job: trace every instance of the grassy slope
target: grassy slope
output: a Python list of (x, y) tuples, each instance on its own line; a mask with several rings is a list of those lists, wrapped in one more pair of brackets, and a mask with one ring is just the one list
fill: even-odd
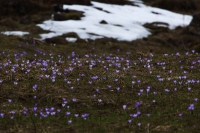
[[(111, 42), (103, 43), (99, 42), (83, 43), (79, 43), (53, 46), (46, 44), (20, 43), (16, 37), (8, 37), (1, 35), (1, 51), (0, 63), (2, 67), (0, 77), (3, 81), (0, 86), (1, 91), (0, 96), (0, 113), (4, 113), (4, 118), (0, 118), (0, 132), (96, 132), (195, 132), (199, 130), (198, 124), (199, 122), (199, 101), (195, 102), (193, 98), (199, 98), (199, 84), (193, 83), (186, 84), (186, 80), (199, 80), (198, 70), (199, 71), (198, 55), (191, 52), (186, 56), (184, 51), (180, 51), (181, 56), (176, 56), (176, 48), (172, 49), (164, 47), (142, 46), (135, 43), (117, 42)], [(61, 111), (52, 116), (50, 115), (45, 118), (41, 116), (40, 112), (46, 112), (45, 108), (55, 107), (54, 111), (60, 109)], [(58, 69), (55, 75), (57, 81), (53, 82), (51, 79), (41, 78), (41, 75), (48, 75), (53, 76), (52, 71)], [(44, 66), (36, 64), (40, 59), (48, 62), (48, 66)], [(134, 114), (139, 111), (142, 113), (136, 118), (130, 117), (130, 114)], [(195, 109), (192, 111), (188, 111), (189, 104), (194, 104)], [(63, 102), (62, 98), (66, 98), (67, 104), (62, 108)], [(150, 56), (149, 49), (153, 49), (154, 57)], [(193, 65), (195, 69), (190, 69), (193, 60), (197, 63)], [(96, 65), (93, 64), (92, 70), (88, 69), (92, 63), (96, 61)], [(163, 56), (164, 53), (174, 53), (174, 55)], [(84, 120), (84, 113), (88, 113), (89, 117)], [(158, 81), (159, 74), (165, 81)], [(179, 79), (179, 76), (187, 76), (187, 79)], [(34, 104), (37, 104), (37, 110), (33, 111)], [(135, 108), (136, 102), (140, 102), (140, 106)], [(147, 94), (146, 90), (150, 85), (150, 92)], [(166, 65), (156, 65), (164, 61)], [(152, 65), (149, 69), (144, 66), (149, 64)], [(34, 91), (33, 87), (36, 84), (39, 86)], [(92, 79), (91, 76), (98, 76), (98, 79)], [(111, 58), (110, 62), (106, 59), (107, 55)], [(128, 105), (124, 111), (121, 106)], [(27, 108), (28, 110), (26, 115), (22, 114)], [(121, 67), (117, 68), (116, 63), (120, 63)], [(144, 89), (139, 97), (137, 93)], [(12, 69), (14, 65), (16, 67), (14, 73)], [(66, 116), (66, 112), (70, 112), (70, 116)], [(79, 114), (78, 118), (75, 118), (74, 114)], [(13, 99), (10, 104), (7, 99)], [(130, 64), (127, 64), (126, 60), (130, 60)], [(173, 84), (175, 79), (178, 84)], [(76, 102), (71, 101), (76, 97)], [(73, 58), (72, 52), (76, 52)], [(7, 67), (5, 63), (10, 61)], [(40, 69), (46, 67), (46, 71)], [(15, 64), (21, 65), (18, 68)], [(79, 76), (84, 73), (86, 76)], [(77, 65), (82, 63), (82, 67)], [(182, 71), (179, 66), (183, 66)], [(169, 70), (173, 71), (169, 75)], [(92, 84), (87, 83), (92, 80)], [(136, 84), (131, 84), (133, 80)], [(108, 89), (108, 85), (113, 86)], [(169, 92), (164, 91), (169, 88)], [(69, 120), (73, 120), (70, 125)], [(128, 120), (133, 120), (129, 124)], [(179, 117), (180, 112), (183, 116)], [(71, 67), (73, 71), (68, 70)], [(108, 69), (103, 68), (105, 65)], [(31, 71), (26, 74), (27, 70)], [(80, 79), (79, 83), (76, 78)], [(14, 116), (11, 111), (15, 112)], [(89, 57), (85, 57), (86, 53)], [(122, 70), (125, 66), (126, 70)], [(118, 81), (114, 81), (117, 77)], [(173, 90), (177, 87), (177, 91)], [(37, 96), (34, 100), (33, 96)], [(102, 102), (98, 102), (101, 98)], [(150, 114), (149, 118), (146, 114)], [(137, 125), (141, 122), (141, 126)], [(121, 89), (117, 90), (118, 86)], [(11, 119), (12, 115), (15, 118)], [(191, 87), (190, 91), (187, 90)], [(130, 52), (130, 54), (125, 53)]]

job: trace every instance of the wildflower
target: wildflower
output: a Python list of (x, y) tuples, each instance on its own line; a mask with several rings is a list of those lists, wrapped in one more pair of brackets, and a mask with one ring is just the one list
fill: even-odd
[(73, 98), (72, 101), (75, 102), (76, 102), (76, 98)]
[(125, 110), (127, 106), (128, 105), (124, 105), (121, 107)]
[(135, 108), (137, 108), (141, 105), (140, 102), (136, 102), (135, 104)]
[(86, 113), (81, 115), (82, 117), (82, 119), (83, 117), (85, 121), (89, 115), (89, 114)]
[(66, 116), (69, 116), (71, 113), (72, 112), (66, 112)]
[(14, 116), (15, 112), (16, 111), (11, 111), (11, 115), (12, 113)]
[(167, 89), (164, 89), (165, 92), (169, 92), (170, 90), (166, 88)]
[(194, 98), (194, 102), (195, 100), (197, 103), (198, 99), (199, 98)]
[(71, 124), (72, 122), (72, 120), (68, 120), (68, 123)]
[(34, 84), (32, 88), (33, 88), (35, 91), (38, 86), (37, 84), (36, 84), (35, 85)]
[(130, 117), (136, 118), (138, 115), (136, 114), (130, 114)]
[(188, 107), (188, 110), (194, 110), (194, 104), (190, 104)]
[(145, 114), (149, 117), (151, 115), (149, 114)]
[(93, 76), (90, 78), (94, 80), (98, 79), (98, 76)]
[(135, 83), (135, 81), (132, 81), (132, 85), (136, 84)]
[(107, 86), (109, 90), (112, 86), (111, 85), (107, 85)]
[(131, 124), (132, 122), (131, 118), (130, 120), (129, 118), (128, 123)]
[(13, 101), (10, 99), (8, 99), (8, 102), (11, 103)]
[(15, 81), (14, 84), (15, 85), (17, 85), (19, 83)]
[(36, 111), (37, 109), (37, 107), (33, 107), (33, 111)]
[(77, 118), (79, 115), (80, 114), (75, 114), (73, 115)]
[(98, 102), (101, 103), (103, 101), (100, 99), (98, 99)]
[(114, 79), (115, 82), (119, 82), (118, 81), (117, 77), (116, 79)]
[(138, 123), (139, 128), (141, 125), (141, 123)]
[(137, 111), (136, 115), (137, 114), (138, 117), (141, 113), (140, 111)]
[(120, 89), (120, 87), (116, 87), (116, 90), (119, 91)]
[(146, 90), (147, 92), (147, 94), (150, 90), (150, 86), (148, 86)]
[(4, 113), (0, 113), (0, 117), (3, 118), (4, 117)]
[(52, 107), (51, 106), (50, 111), (54, 111), (54, 109), (56, 108)]

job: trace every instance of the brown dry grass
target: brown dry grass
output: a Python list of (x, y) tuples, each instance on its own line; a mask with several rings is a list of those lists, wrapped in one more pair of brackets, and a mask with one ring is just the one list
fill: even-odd
[(152, 0), (154, 1), (150, 0), (145, 0), (144, 2), (149, 5), (152, 6), (161, 8), (176, 12), (188, 14), (194, 14), (195, 12), (199, 12), (200, 10), (200, 4), (199, 0)]

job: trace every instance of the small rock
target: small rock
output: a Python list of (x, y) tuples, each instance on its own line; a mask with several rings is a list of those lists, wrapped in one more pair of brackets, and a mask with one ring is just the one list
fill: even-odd
[(102, 24), (109, 24), (104, 20), (103, 20), (99, 23)]

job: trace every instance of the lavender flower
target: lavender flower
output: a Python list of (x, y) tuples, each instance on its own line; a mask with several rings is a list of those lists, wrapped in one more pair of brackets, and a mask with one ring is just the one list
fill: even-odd
[(68, 119), (68, 123), (71, 124), (72, 122), (71, 118), (69, 121)]
[(198, 98), (194, 98), (194, 101), (197, 102), (198, 100)]
[(76, 98), (73, 98), (72, 101), (75, 102), (76, 102)]
[(69, 116), (71, 113), (72, 112), (66, 112), (66, 116)]
[(13, 101), (10, 99), (8, 99), (8, 102), (11, 103)]
[(103, 101), (100, 99), (98, 99), (98, 102), (101, 103)]
[(37, 89), (38, 85), (37, 84), (33, 85), (32, 89), (33, 88), (35, 91)]
[(127, 106), (128, 105), (122, 105), (122, 108), (125, 110)]
[(130, 114), (130, 117), (136, 118), (138, 115), (136, 114)]
[(141, 105), (140, 102), (136, 102), (135, 104), (135, 108), (137, 108)]
[(131, 124), (132, 122), (131, 118), (130, 120), (129, 118), (128, 123)]
[(3, 118), (4, 117), (4, 113), (0, 113), (0, 117)]
[(73, 115), (77, 118), (79, 115), (80, 114), (75, 114)]
[(138, 123), (139, 128), (141, 125), (141, 123)]
[(194, 110), (194, 104), (190, 104), (188, 107), (189, 112), (191, 109), (191, 111)]

